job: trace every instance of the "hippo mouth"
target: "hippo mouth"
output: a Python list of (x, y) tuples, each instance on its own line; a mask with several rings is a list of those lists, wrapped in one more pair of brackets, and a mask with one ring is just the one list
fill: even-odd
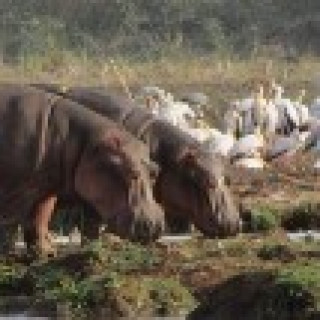
[(146, 187), (145, 187), (141, 178), (131, 180), (131, 185), (129, 189), (128, 200), (129, 207), (132, 212), (132, 219), (130, 225), (130, 231), (128, 237), (130, 240), (146, 244), (155, 240), (159, 237), (163, 229), (164, 222), (161, 214), (161, 217), (157, 216), (162, 212), (160, 208), (153, 198), (152, 189), (146, 191)]
[(233, 204), (231, 198), (221, 180), (216, 187), (211, 186), (207, 186), (198, 190), (199, 200), (197, 211), (197, 215), (195, 218), (196, 225), (204, 235), (210, 238), (224, 238), (236, 235), (239, 230), (239, 223), (236, 217), (238, 216), (236, 208)]
[(107, 231), (117, 234), (121, 238), (130, 240), (130, 241), (142, 244), (147, 244), (156, 240), (160, 235), (163, 229), (161, 223), (152, 221), (142, 213), (125, 210), (115, 214), (107, 220)]

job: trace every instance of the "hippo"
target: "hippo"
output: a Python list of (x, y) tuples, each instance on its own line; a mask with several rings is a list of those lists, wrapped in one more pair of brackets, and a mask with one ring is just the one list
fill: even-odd
[(239, 212), (232, 195), (224, 179), (223, 165), (220, 158), (214, 157), (201, 146), (196, 139), (167, 122), (156, 118), (149, 111), (137, 106), (133, 101), (109, 93), (105, 88), (72, 87), (62, 91), (60, 85), (48, 84), (31, 84), (48, 92), (55, 93), (78, 103), (121, 124), (131, 133), (148, 146), (151, 159), (159, 165), (160, 173), (156, 180), (154, 191), (156, 200), (164, 207), (166, 221), (183, 224), (190, 220), (198, 230), (208, 237), (223, 237), (235, 235), (239, 231), (240, 223)]
[(88, 108), (84, 108), (75, 102), (31, 87), (17, 84), (0, 84), (0, 205), (1, 209), (0, 224), (10, 225), (19, 223), (27, 228), (27, 239), (37, 239), (39, 249), (43, 252), (50, 249), (50, 242), (48, 238), (48, 224), (58, 198), (62, 195), (76, 196), (91, 206), (107, 225), (110, 231), (124, 238), (144, 243), (157, 239), (162, 232), (164, 220), (164, 212), (153, 198), (151, 180), (149, 173), (148, 159), (144, 144), (140, 142), (114, 122)]

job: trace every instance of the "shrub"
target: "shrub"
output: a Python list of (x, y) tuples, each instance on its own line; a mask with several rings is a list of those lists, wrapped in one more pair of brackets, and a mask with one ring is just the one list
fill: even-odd
[(123, 297), (129, 307), (135, 315), (164, 316), (185, 314), (195, 306), (195, 301), (192, 295), (187, 288), (186, 288), (177, 280), (172, 278), (154, 277), (134, 278), (130, 277), (124, 279), (118, 289), (117, 295)]
[(259, 206), (252, 209), (251, 212), (250, 229), (254, 232), (266, 232), (274, 229), (278, 226), (278, 222), (277, 211), (267, 206)]
[(14, 294), (20, 292), (21, 294), (21, 285), (25, 291), (29, 291), (28, 290), (27, 284), (23, 283), (22, 278), (21, 266), (19, 269), (19, 266), (9, 265), (1, 263), (0, 266), (0, 294), (3, 295)]
[(295, 264), (286, 268), (279, 270), (275, 276), (273, 289), (267, 296), (266, 310), (269, 310), (272, 314), (277, 315), (279, 319), (309, 319), (315, 312), (319, 312), (320, 284), (320, 264), (297, 265)]
[(283, 215), (281, 221), (281, 226), (287, 230), (301, 230), (320, 229), (320, 203), (304, 202), (292, 208), (286, 210)]
[(245, 273), (237, 275), (218, 285), (213, 288), (208, 295), (201, 306), (194, 313), (199, 317), (190, 317), (196, 319), (213, 319), (266, 320), (304, 320), (319, 319), (320, 285), (320, 272), (319, 263), (310, 264), (306, 265), (298, 264), (292, 264), (279, 270), (256, 272)]
[(111, 273), (97, 277), (88, 277), (81, 279), (76, 275), (72, 276), (61, 269), (51, 270), (47, 269), (45, 272), (34, 274), (34, 284), (35, 296), (41, 300), (50, 301), (56, 303), (60, 302), (67, 303), (73, 308), (78, 309), (84, 309), (101, 304), (104, 300), (107, 293), (107, 289), (115, 287), (117, 284), (117, 274)]

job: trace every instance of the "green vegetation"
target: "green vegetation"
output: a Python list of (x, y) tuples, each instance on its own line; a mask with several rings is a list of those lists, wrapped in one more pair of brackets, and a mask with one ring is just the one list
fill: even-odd
[(279, 270), (275, 277), (273, 290), (266, 296), (267, 303), (265, 311), (269, 316), (277, 317), (277, 319), (310, 319), (317, 314), (319, 316), (320, 307), (319, 303), (320, 291), (320, 278), (319, 263), (311, 263), (306, 265), (294, 264)]
[(126, 316), (142, 313), (148, 315), (174, 315), (186, 313), (192, 309), (196, 303), (190, 291), (182, 284), (177, 276), (156, 274), (157, 268), (164, 263), (157, 249), (147, 248), (129, 243), (109, 240), (105, 242), (94, 242), (79, 252), (46, 262), (36, 263), (22, 268), (18, 266), (12, 266), (5, 264), (1, 267), (0, 282), (0, 292), (5, 296), (11, 293), (13, 288), (20, 288), (19, 294), (29, 295), (35, 308), (41, 303), (56, 305), (62, 304), (67, 306), (73, 315), (95, 312), (102, 308), (114, 308), (113, 312)]
[(278, 218), (279, 212), (273, 208), (269, 206), (263, 205), (256, 205), (258, 206), (254, 206), (251, 210), (251, 219), (250, 223), (251, 231), (256, 232), (266, 232), (276, 229), (279, 224), (279, 216)]
[[(33, 56), (42, 60), (44, 56), (54, 65), (61, 59), (67, 59), (69, 51), (81, 57), (100, 56), (103, 51), (107, 56), (124, 55), (141, 59), (166, 56), (179, 53), (200, 55), (216, 52), (222, 54), (236, 52), (248, 56), (260, 53), (269, 53), (289, 55), (302, 51), (307, 52), (319, 50), (317, 32), (318, 22), (316, 12), (320, 11), (319, 3), (315, 0), (297, 0), (293, 3), (288, 0), (237, 1), (229, 0), (210, 1), (206, 0), (179, 0), (169, 1), (157, 0), (150, 2), (139, 0), (128, 1), (124, 0), (97, 1), (47, 0), (12, 1), (0, 0), (0, 8), (2, 25), (0, 35), (3, 55), (6, 60), (18, 59)], [(66, 54), (61, 55), (61, 48)]]
[(127, 308), (131, 309), (131, 313), (137, 316), (141, 315), (176, 316), (187, 313), (195, 307), (195, 300), (190, 291), (186, 287), (182, 286), (178, 280), (173, 277), (153, 276), (146, 277), (128, 277), (123, 279), (117, 290), (117, 296), (121, 297), (127, 304)]
[(9, 263), (1, 262), (0, 267), (0, 296), (5, 295), (14, 295), (19, 293), (21, 289), (20, 287), (23, 286), (27, 293), (28, 292), (28, 288), (27, 284), (23, 281), (22, 277), (24, 269), (22, 265)]
[[(2, 296), (18, 293), (30, 296), (30, 304), (35, 309), (42, 304), (49, 306), (66, 305), (73, 316), (82, 315), (92, 316), (104, 308), (111, 310), (111, 314), (130, 317), (147, 316), (176, 316), (188, 313), (194, 309), (213, 316), (217, 319), (276, 319), (277, 315), (279, 320), (296, 319), (306, 319), (319, 312), (320, 290), (320, 271), (318, 258), (309, 254), (318, 250), (317, 243), (291, 243), (280, 233), (269, 233), (262, 238), (254, 234), (243, 235), (237, 238), (221, 240), (206, 240), (198, 237), (176, 246), (174, 250), (169, 252), (164, 248), (139, 246), (118, 239), (110, 235), (105, 235), (102, 240), (89, 245), (81, 251), (57, 258), (28, 265), (4, 261), (1, 266), (0, 292)], [(243, 310), (239, 316), (236, 310)]]
[(155, 268), (163, 263), (163, 258), (157, 250), (137, 244), (133, 244), (129, 242), (121, 243), (123, 244), (115, 243), (102, 242), (97, 241), (89, 245), (85, 251), (87, 256), (91, 256), (93, 260), (99, 261), (107, 266), (108, 270), (113, 271), (127, 273), (131, 273), (137, 270), (145, 270), (146, 272)]

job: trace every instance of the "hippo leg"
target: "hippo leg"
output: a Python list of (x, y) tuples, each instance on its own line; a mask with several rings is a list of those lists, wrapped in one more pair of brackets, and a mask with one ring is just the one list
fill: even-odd
[(34, 217), (35, 215), (35, 229), (38, 241), (38, 248), (41, 254), (49, 254), (54, 252), (50, 239), (49, 224), (57, 202), (57, 195), (51, 194), (45, 198), (40, 202), (39, 202), (35, 208)]
[(40, 255), (50, 255), (55, 253), (51, 245), (49, 229), (49, 223), (53, 213), (57, 200), (57, 195), (51, 194), (44, 198), (40, 202), (36, 204), (32, 213), (31, 220), (30, 218), (31, 223), (27, 224), (25, 230), (25, 240), (27, 244), (29, 250), (34, 251), (35, 247)]

